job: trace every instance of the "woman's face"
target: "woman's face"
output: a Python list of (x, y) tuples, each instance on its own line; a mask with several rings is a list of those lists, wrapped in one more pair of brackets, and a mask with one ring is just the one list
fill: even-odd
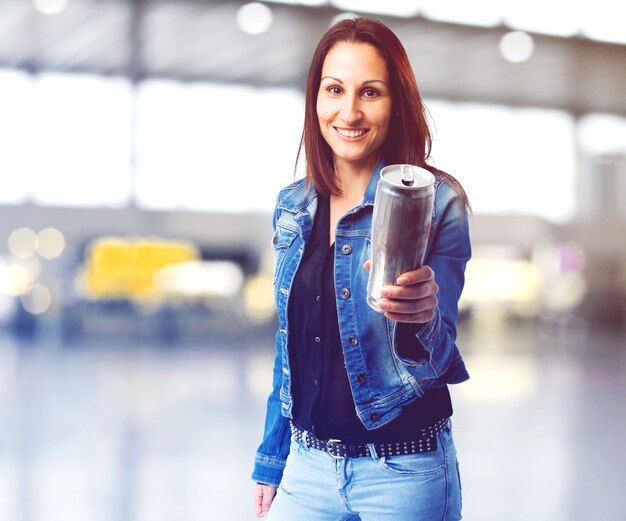
[(391, 92), (387, 65), (374, 46), (369, 44), (359, 43), (339, 42), (327, 53), (322, 69), (320, 86), (317, 99), (317, 114), (322, 135), (332, 150), (335, 168), (340, 169), (344, 166), (373, 169), (380, 155), (380, 149), (388, 135), (392, 106)]

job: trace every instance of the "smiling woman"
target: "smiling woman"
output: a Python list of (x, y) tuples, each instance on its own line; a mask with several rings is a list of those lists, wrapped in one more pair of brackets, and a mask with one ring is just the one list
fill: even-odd
[[(265, 432), (255, 460), (253, 497), (257, 516), (279, 521), (307, 519), (327, 521), (458, 520), (461, 512), (460, 482), (450, 420), (452, 409), (447, 384), (463, 382), (469, 377), (455, 342), (458, 301), (463, 286), (465, 265), (470, 256), (466, 194), (456, 179), (427, 164), (431, 143), (426, 114), (406, 52), (396, 36), (383, 24), (373, 19), (357, 18), (338, 22), (323, 36), (316, 49), (308, 75), (305, 102), (305, 121), (300, 150), (306, 152), (306, 176), (280, 191), (273, 218), (275, 260), (274, 293), (278, 314), (273, 389), (268, 401)], [(384, 312), (376, 312), (366, 304), (370, 252), (372, 215), (379, 175), (384, 164), (414, 164), (432, 172), (435, 178), (433, 222), (424, 266), (402, 273), (393, 285), (383, 287), (378, 305)]]

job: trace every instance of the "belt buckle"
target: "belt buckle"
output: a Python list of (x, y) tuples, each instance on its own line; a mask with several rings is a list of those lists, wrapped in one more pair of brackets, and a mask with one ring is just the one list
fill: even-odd
[(337, 439), (330, 439), (326, 441), (326, 448), (328, 453), (332, 458), (337, 459), (343, 459), (343, 456), (333, 454), (331, 451), (331, 444), (334, 443), (341, 443), (341, 440)]

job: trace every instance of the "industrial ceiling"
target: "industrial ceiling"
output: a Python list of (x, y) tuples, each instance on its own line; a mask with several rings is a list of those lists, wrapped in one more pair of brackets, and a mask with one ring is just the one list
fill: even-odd
[[(37, 12), (29, 0), (0, 0), (0, 67), (23, 69), (31, 72), (50, 71), (122, 75), (134, 80), (149, 78), (171, 78), (186, 81), (226, 82), (262, 86), (303, 88), (310, 59), (315, 45), (339, 11), (333, 8), (270, 4), (274, 19), (269, 31), (258, 35), (245, 34), (238, 27), (235, 15), (244, 2), (208, 0), (71, 0), (63, 13), (49, 16)], [(535, 50), (529, 61), (512, 64), (501, 57), (498, 46), (500, 39), (509, 29), (505, 27), (483, 28), (434, 22), (423, 18), (394, 18), (380, 16), (398, 35), (407, 48), (423, 95), (441, 99), (560, 109), (579, 115), (594, 112), (626, 115), (626, 45), (603, 43), (581, 38), (564, 38), (534, 34)]]

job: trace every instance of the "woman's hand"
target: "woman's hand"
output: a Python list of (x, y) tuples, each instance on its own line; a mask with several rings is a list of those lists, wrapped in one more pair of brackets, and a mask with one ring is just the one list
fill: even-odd
[[(384, 286), (381, 291), (382, 299), (378, 302), (378, 306), (385, 311), (385, 316), (391, 320), (409, 323), (426, 323), (434, 317), (436, 307), (438, 303), (437, 295), (439, 288), (434, 279), (434, 271), (428, 266), (423, 266), (415, 270), (403, 274), (397, 279), (396, 284)], [(363, 266), (369, 271), (371, 264), (368, 260)]]
[(257, 483), (253, 491), (253, 499), (257, 518), (258, 517), (267, 517), (272, 502), (277, 491), (277, 487)]

